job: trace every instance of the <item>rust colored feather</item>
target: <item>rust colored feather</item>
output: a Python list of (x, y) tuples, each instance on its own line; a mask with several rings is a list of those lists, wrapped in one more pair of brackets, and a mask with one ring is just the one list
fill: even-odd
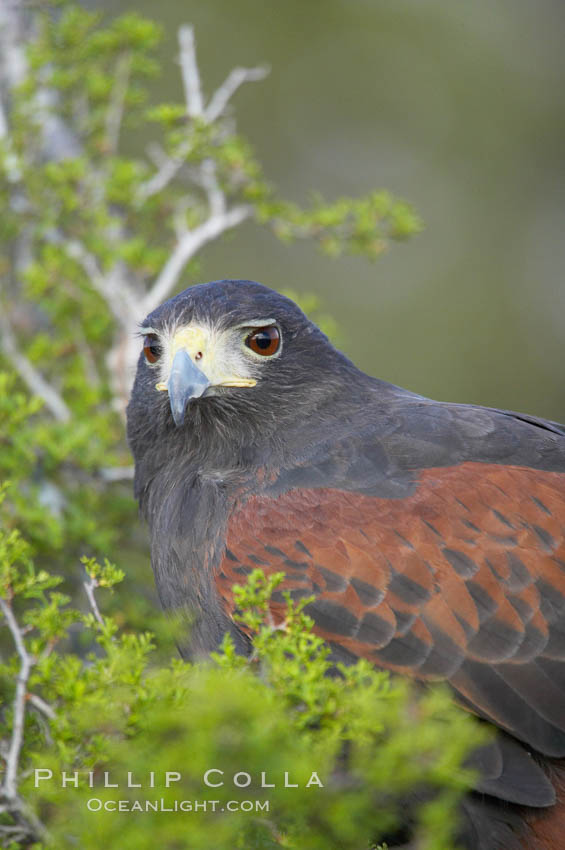
[[(224, 557), (216, 582), (228, 613), (234, 611), (230, 586), (257, 565), (266, 572), (285, 571), (284, 588), (296, 597), (313, 594), (317, 600), (308, 608), (320, 635), (353, 655), (373, 661), (376, 665), (424, 680), (447, 679), (470, 708), (548, 755), (565, 755), (565, 712), (543, 711), (543, 682), (547, 684), (547, 698), (565, 700), (565, 668), (555, 677), (539, 666), (565, 659), (565, 473), (469, 462), (459, 466), (423, 470), (412, 496), (402, 499), (382, 499), (348, 491), (325, 489), (295, 489), (275, 498), (252, 496), (232, 512), (226, 545), (231, 555)], [(272, 615), (282, 617), (282, 595), (276, 595)]]

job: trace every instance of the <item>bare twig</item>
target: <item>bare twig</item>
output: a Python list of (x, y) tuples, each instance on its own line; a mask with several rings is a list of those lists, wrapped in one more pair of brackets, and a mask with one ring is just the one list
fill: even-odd
[(170, 162), (170, 158), (159, 143), (152, 141), (146, 146), (146, 152), (150, 160), (156, 165), (158, 169), (164, 166)]
[(108, 290), (107, 280), (101, 270), (95, 257), (87, 251), (84, 245), (76, 240), (66, 240), (62, 239), (61, 241), (69, 256), (74, 259), (80, 264), (96, 291), (108, 301), (113, 301), (113, 297)]
[(115, 81), (107, 111), (105, 131), (107, 149), (111, 154), (115, 154), (118, 147), (120, 131), (124, 112), (125, 101), (128, 89), (132, 60), (131, 53), (128, 52), (121, 55), (117, 61)]
[(204, 116), (207, 122), (211, 123), (218, 118), (224, 111), (229, 101), (240, 86), (248, 82), (260, 81), (264, 79), (268, 76), (270, 69), (266, 66), (260, 66), (255, 68), (236, 68), (232, 70), (226, 79), (213, 95), (204, 111)]
[(56, 716), (54, 711), (49, 704), (36, 694), (29, 693), (27, 696), (29, 702), (49, 719), (51, 720), (55, 719)]
[(189, 261), (205, 244), (214, 239), (227, 230), (235, 227), (251, 215), (253, 208), (243, 205), (235, 207), (221, 215), (213, 215), (192, 231), (187, 231), (177, 244), (161, 271), (153, 286), (142, 301), (143, 313), (149, 313), (157, 307), (170, 293), (175, 286), (184, 268)]
[(100, 625), (104, 626), (104, 621), (97, 604), (94, 591), (98, 586), (96, 579), (89, 576), (87, 580), (83, 581), (83, 583), (92, 612), (96, 620)]
[(1, 811), (8, 813), (16, 823), (15, 827), (5, 824), (0, 825), (0, 834), (10, 835), (11, 839), (29, 843), (29, 839), (49, 841), (49, 837), (46, 829), (27, 803), (18, 793), (18, 777), (20, 756), (23, 743), (26, 703), (29, 699), (49, 717), (54, 716), (52, 709), (39, 697), (27, 693), (30, 672), (37, 659), (28, 653), (23, 636), (23, 629), (19, 626), (10, 604), (7, 600), (0, 597), (0, 607), (12, 636), (20, 662), (20, 668), (16, 682), (16, 690), (13, 702), (12, 717), (12, 730), (9, 745), (1, 747), (1, 755), (5, 762), (6, 768), (0, 794), (2, 801)]
[(100, 268), (96, 259), (80, 241), (66, 239), (59, 234), (49, 234), (50, 240), (62, 246), (68, 255), (79, 263), (89, 279), (93, 287), (106, 302), (114, 316), (122, 327), (129, 329), (131, 315), (137, 315), (136, 310), (137, 300), (134, 293), (121, 273), (119, 265), (115, 264), (108, 274), (104, 274)]
[(11, 739), (6, 759), (6, 768), (2, 790), (3, 797), (11, 803), (18, 798), (17, 781), (20, 753), (22, 747), (26, 705), (27, 684), (34, 660), (27, 650), (20, 627), (13, 613), (11, 605), (4, 599), (0, 597), (0, 607), (12, 636), (20, 662), (20, 668), (17, 679), (16, 688), (13, 704), (13, 715)]
[[(206, 243), (216, 238), (225, 231), (236, 226), (252, 214), (252, 208), (244, 205), (227, 210), (227, 200), (218, 180), (216, 165), (213, 159), (207, 158), (199, 167), (193, 181), (205, 190), (210, 213), (208, 218), (198, 227), (191, 231), (179, 232), (176, 245), (153, 285), (142, 301), (143, 313), (149, 313), (170, 295), (187, 263)], [(205, 109), (197, 61), (193, 28), (189, 26), (179, 28), (179, 63), (181, 68), (187, 113), (190, 118), (198, 117), (210, 123), (218, 118), (237, 89), (245, 82), (263, 79), (269, 71), (265, 68), (246, 69), (238, 68), (231, 72), (212, 98)], [(141, 201), (164, 188), (177, 175), (190, 149), (189, 142), (176, 158), (168, 157), (160, 150), (156, 152), (158, 156), (158, 172), (140, 188), (139, 196)]]
[(8, 812), (16, 822), (18, 826), (10, 826), (2, 824), (0, 827), (0, 836), (2, 833), (10, 835), (12, 841), (19, 841), (28, 846), (31, 840), (32, 842), (43, 841), (45, 844), (50, 843), (51, 839), (48, 832), (43, 824), (37, 817), (29, 805), (19, 796), (13, 802), (5, 807), (4, 811)]
[(3, 825), (0, 826), (0, 832), (8, 838), (10, 845), (20, 843), (29, 843), (30, 835), (30, 831), (28, 826), (24, 824), (15, 826)]
[(137, 202), (141, 205), (148, 198), (164, 189), (172, 180), (177, 174), (185, 163), (185, 159), (191, 148), (191, 142), (187, 141), (185, 144), (180, 146), (175, 157), (168, 157), (157, 145), (152, 145), (149, 150), (149, 154), (155, 161), (158, 160), (158, 169), (154, 175), (139, 186), (137, 193)]
[(206, 159), (202, 164), (200, 174), (201, 181), (206, 192), (211, 214), (213, 216), (224, 215), (226, 208), (226, 197), (219, 184), (217, 177), (215, 162), (211, 159)]
[(224, 111), (229, 101), (240, 86), (246, 83), (263, 80), (268, 74), (270, 69), (266, 65), (253, 68), (236, 68), (231, 71), (226, 79), (216, 91), (205, 109), (196, 55), (194, 32), (192, 26), (184, 25), (179, 30), (179, 45), (180, 51), (179, 60), (182, 74), (187, 112), (190, 117), (203, 117), (206, 122), (210, 123), (217, 119)]
[(199, 73), (196, 58), (194, 31), (192, 26), (184, 25), (179, 28), (178, 38), (179, 42), (179, 59), (184, 87), (187, 112), (190, 118), (203, 116), (204, 106)]
[(0, 315), (0, 329), (3, 339), (3, 349), (12, 362), (15, 368), (32, 393), (40, 397), (56, 419), (63, 422), (69, 421), (71, 416), (69, 409), (62, 398), (57, 392), (43, 377), (19, 349), (8, 320), (4, 315)]

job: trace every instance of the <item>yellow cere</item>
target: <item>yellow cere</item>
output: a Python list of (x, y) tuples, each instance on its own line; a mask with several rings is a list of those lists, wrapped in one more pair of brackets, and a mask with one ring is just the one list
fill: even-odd
[[(241, 388), (252, 387), (258, 383), (256, 379), (240, 374), (234, 374), (233, 369), (238, 366), (237, 359), (232, 359), (229, 348), (224, 348), (222, 338), (216, 339), (215, 334), (208, 329), (196, 326), (191, 326), (178, 329), (168, 344), (167, 359), (169, 367), (178, 351), (185, 350), (191, 358), (207, 376), (213, 385), (218, 386)], [(162, 380), (155, 384), (155, 389), (160, 392), (168, 390), (167, 383)]]
[(177, 331), (172, 339), (171, 350), (171, 360), (180, 349), (185, 349), (193, 359), (198, 352), (204, 353), (211, 334), (205, 329), (198, 327), (186, 327)]

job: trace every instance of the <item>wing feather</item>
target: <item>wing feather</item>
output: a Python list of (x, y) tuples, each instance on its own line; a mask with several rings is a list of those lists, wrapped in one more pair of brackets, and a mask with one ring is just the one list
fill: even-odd
[(466, 705), (547, 756), (565, 756), (565, 473), (520, 467), (468, 462), (456, 466), (422, 470), (414, 490), (404, 498), (383, 498), (336, 488), (300, 487), (272, 497), (265, 493), (250, 497), (232, 512), (228, 530), (227, 550), (215, 583), (229, 613), (234, 610), (230, 585), (257, 564), (268, 573), (283, 570), (287, 576), (273, 603), (273, 616), (283, 617), (282, 588), (297, 598), (312, 594), (317, 598), (306, 609), (315, 621), (317, 632), (348, 658), (364, 657), (381, 667), (426, 680), (444, 679), (449, 682)]

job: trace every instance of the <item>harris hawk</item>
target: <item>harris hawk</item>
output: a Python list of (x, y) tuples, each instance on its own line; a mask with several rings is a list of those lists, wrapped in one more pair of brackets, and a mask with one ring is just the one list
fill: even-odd
[[(480, 406), (437, 402), (366, 375), (340, 353), (291, 300), (255, 282), (226, 280), (191, 287), (153, 311), (142, 324), (143, 347), (128, 411), (128, 438), (135, 460), (135, 492), (150, 529), (152, 567), (164, 609), (188, 608), (193, 618), (190, 653), (198, 655), (213, 651), (229, 631), (241, 653), (249, 650), (249, 640), (233, 620), (232, 586), (258, 565), (264, 572), (285, 571), (283, 586), (293, 597), (316, 596), (306, 609), (338, 660), (352, 662), (362, 657), (380, 667), (425, 682), (447, 680), (460, 704), (499, 728), (495, 743), (476, 756), (480, 777), (466, 804), (465, 845), (472, 850), (554, 850), (565, 842), (565, 427), (539, 418)], [(273, 615), (282, 614), (283, 600), (279, 591), (272, 599)]]

